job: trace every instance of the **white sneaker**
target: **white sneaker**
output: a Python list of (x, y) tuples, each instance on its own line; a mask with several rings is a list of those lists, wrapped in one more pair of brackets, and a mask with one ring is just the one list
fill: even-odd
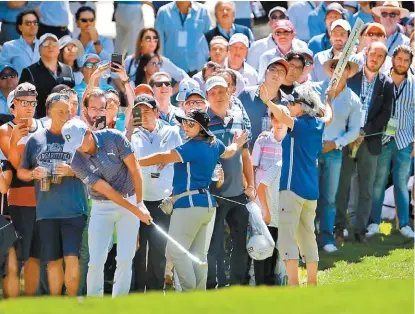
[(334, 252), (338, 250), (335, 245), (331, 244), (328, 244), (323, 246), (323, 250), (329, 253), (330, 253)]
[(410, 226), (405, 226), (400, 229), (400, 233), (404, 236), (408, 238), (415, 238), (415, 235), (413, 231)]
[(369, 237), (374, 236), (374, 235), (379, 233), (380, 231), (379, 224), (377, 224), (373, 223), (369, 225), (367, 229), (368, 230), (366, 234), (366, 237)]

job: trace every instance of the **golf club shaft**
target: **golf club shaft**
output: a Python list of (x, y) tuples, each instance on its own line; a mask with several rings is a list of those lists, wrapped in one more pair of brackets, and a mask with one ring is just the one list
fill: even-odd
[(197, 257), (184, 248), (184, 247), (169, 235), (159, 226), (153, 221), (151, 221), (151, 224), (162, 234), (170, 241), (181, 251), (187, 255), (191, 260), (199, 264), (206, 264), (203, 262)]

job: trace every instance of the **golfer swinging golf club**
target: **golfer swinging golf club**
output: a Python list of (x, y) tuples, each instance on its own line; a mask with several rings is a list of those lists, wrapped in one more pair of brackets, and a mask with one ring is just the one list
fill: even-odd
[(77, 177), (81, 179), (88, 186), (92, 204), (88, 236), (90, 259), (87, 277), (87, 296), (103, 296), (104, 274), (104, 265), (107, 258), (109, 246), (115, 229), (117, 233), (117, 267), (115, 272), (112, 296), (127, 295), (130, 289), (132, 273), (132, 260), (135, 254), (137, 238), (140, 222), (150, 224), (151, 217), (142, 200), (142, 179), (140, 169), (137, 163), (130, 143), (119, 131), (111, 129), (96, 131), (92, 132), (82, 120), (73, 119), (65, 123), (62, 129), (62, 135), (65, 140), (64, 151), (69, 152), (75, 152), (71, 166)]
[(147, 157), (139, 158), (140, 166), (148, 166), (161, 164), (174, 163), (173, 192), (173, 213), (170, 221), (169, 236), (176, 240), (184, 249), (188, 250), (203, 263), (190, 259), (184, 251), (171, 241), (167, 242), (166, 256), (170, 258), (177, 272), (182, 290), (187, 291), (196, 289), (201, 290), (206, 290), (207, 270), (205, 264), (207, 257), (206, 243), (207, 239), (207, 226), (211, 219), (217, 203), (208, 190), (215, 167), (219, 158), (230, 158), (246, 143), (248, 135), (246, 131), (234, 136), (233, 143), (226, 147), (220, 140), (216, 139), (212, 132), (208, 130), (209, 118), (206, 112), (196, 109), (192, 109), (184, 116), (176, 115), (177, 120), (182, 124), (187, 140), (183, 145), (167, 152), (154, 154)]

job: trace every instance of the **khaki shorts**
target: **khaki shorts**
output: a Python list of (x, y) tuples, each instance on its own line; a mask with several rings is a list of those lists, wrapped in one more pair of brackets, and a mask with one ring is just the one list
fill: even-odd
[(280, 191), (279, 217), (278, 244), (279, 253), (283, 260), (288, 260), (292, 259), (297, 260), (299, 259), (299, 249), (304, 262), (315, 262), (319, 260), (317, 243), (316, 241), (314, 220), (315, 220), (315, 213), (317, 204), (317, 200), (307, 200), (302, 198), (293, 192), (288, 190)]

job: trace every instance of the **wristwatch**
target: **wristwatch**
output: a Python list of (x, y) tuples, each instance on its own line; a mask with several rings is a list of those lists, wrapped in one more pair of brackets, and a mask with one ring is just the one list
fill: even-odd
[(98, 40), (94, 42), (94, 45), (101, 45), (101, 44), (100, 40)]

